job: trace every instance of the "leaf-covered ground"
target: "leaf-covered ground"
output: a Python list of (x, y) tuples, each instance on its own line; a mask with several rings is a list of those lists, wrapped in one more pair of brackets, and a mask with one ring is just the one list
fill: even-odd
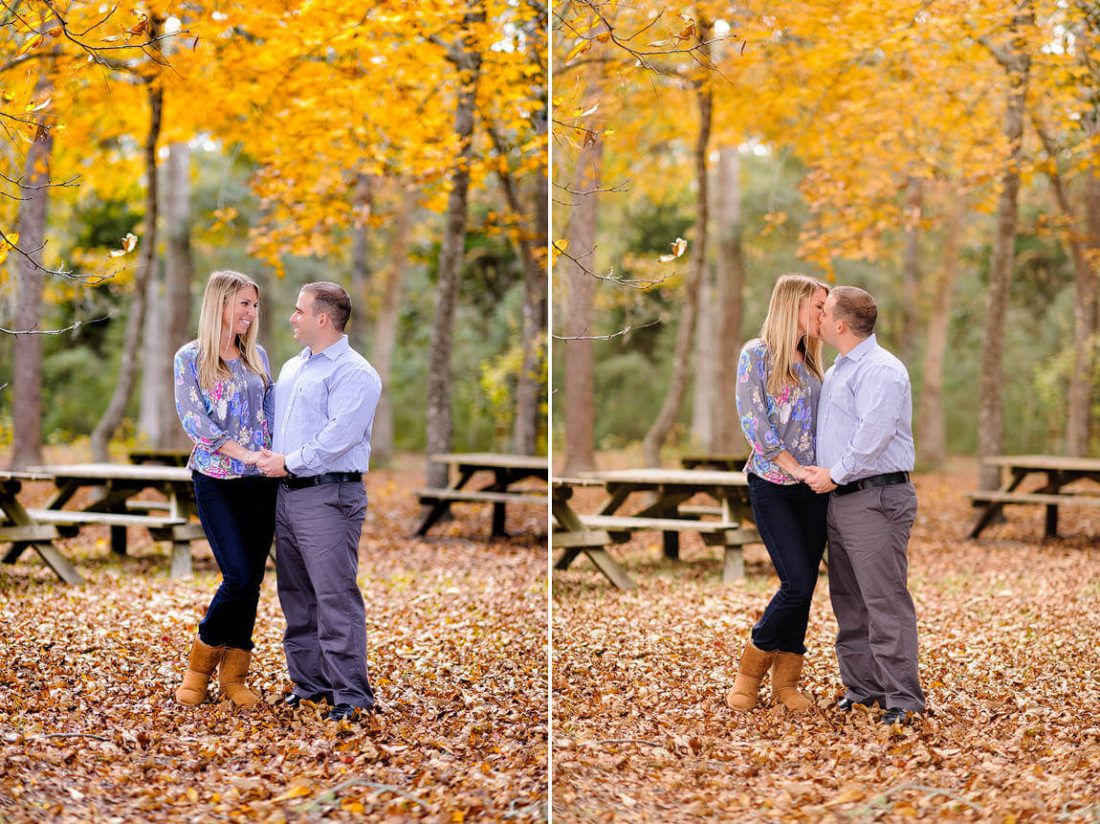
[(831, 707), (842, 693), (832, 646), (835, 628), (823, 575), (811, 616), (805, 685), (820, 709), (795, 718), (770, 705), (737, 715), (723, 704), (742, 646), (777, 582), (762, 550), (749, 549), (749, 578), (740, 585), (721, 587), (719, 551), (685, 541), (684, 564), (661, 561), (658, 536), (644, 535), (615, 551), (640, 586), (635, 593), (617, 593), (585, 559), (553, 577), (553, 815), (555, 821), (682, 821), (705, 817), (731, 821), (1100, 821), (1100, 514), (1087, 508), (1062, 511), (1060, 531), (1072, 537), (1042, 544), (1042, 509), (1012, 508), (1007, 523), (987, 530), (979, 543), (964, 538), (972, 513), (963, 494), (977, 484), (975, 465), (962, 463), (949, 474), (919, 476), (920, 515), (910, 550), (910, 578), (919, 618), (921, 674), (930, 710), (919, 725), (896, 733), (874, 722), (879, 712), (845, 714)]
[[(522, 507), (508, 513), (509, 540), (489, 542), (489, 508), (461, 506), (456, 521), (438, 526), (428, 541), (411, 538), (418, 510), (412, 490), (423, 483), (420, 461), (406, 469), (370, 473), (370, 508), (361, 545), (360, 583), (367, 603), (369, 671), (386, 713), (362, 725), (334, 725), (312, 709), (289, 710), (279, 705), (289, 688), (281, 646), (282, 618), (270, 567), (262, 592), (251, 683), (267, 702), (249, 711), (214, 702), (188, 709), (173, 702), (192, 634), (219, 580), (206, 543), (196, 544), (194, 579), (168, 580), (167, 550), (152, 544), (143, 530), (130, 530), (131, 558), (112, 559), (105, 528), (62, 543), (89, 583), (66, 588), (29, 552), (14, 566), (0, 565), (0, 822), (79, 820), (115, 821), (480, 820), (544, 820), (547, 801), (546, 517)], [(32, 501), (49, 490), (31, 487)]]

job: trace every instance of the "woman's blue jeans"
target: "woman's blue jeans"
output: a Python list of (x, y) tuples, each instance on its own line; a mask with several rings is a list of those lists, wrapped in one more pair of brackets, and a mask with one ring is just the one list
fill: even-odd
[(203, 643), (212, 646), (227, 646), (244, 650), (253, 649), (252, 637), (261, 585), (274, 533), (274, 513), (278, 481), (262, 477), (216, 479), (194, 471), (192, 475), (198, 512), (205, 533), (223, 578), (199, 626), (198, 634)]
[(749, 494), (756, 525), (780, 580), (780, 587), (766, 607), (763, 615), (752, 631), (752, 642), (759, 649), (767, 652), (778, 651), (805, 654), (804, 642), (811, 604), (826, 540), (826, 519), (829, 495), (818, 495), (806, 484), (783, 485), (769, 482), (749, 472)]

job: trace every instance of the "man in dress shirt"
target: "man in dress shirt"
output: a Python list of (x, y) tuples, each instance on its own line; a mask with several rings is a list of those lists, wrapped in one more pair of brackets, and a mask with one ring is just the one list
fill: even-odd
[(827, 519), (830, 597), (839, 628), (835, 647), (846, 693), (837, 706), (848, 711), (855, 704), (885, 706), (882, 723), (906, 723), (926, 708), (918, 671), (918, 650), (915, 608), (907, 586), (907, 545), (917, 509), (917, 498), (909, 476), (915, 461), (910, 380), (903, 362), (878, 345), (873, 330), (878, 313), (873, 298), (860, 288), (841, 286), (831, 292), (824, 307), (820, 338), (841, 352), (824, 377), (817, 420), (817, 464), (807, 472), (807, 481), (817, 492), (831, 492)]
[(272, 447), (257, 464), (265, 475), (282, 478), (276, 505), (277, 589), (287, 623), (283, 644), (294, 687), (286, 702), (293, 707), (305, 700), (334, 704), (329, 720), (351, 719), (375, 709), (375, 698), (367, 675), (365, 608), (357, 582), (359, 540), (367, 504), (362, 474), (369, 469), (371, 430), (382, 387), (377, 371), (351, 347), (343, 331), (352, 311), (348, 293), (337, 284), (317, 281), (301, 288), (290, 322), (295, 339), (306, 348), (283, 366), (275, 388), (275, 425)]

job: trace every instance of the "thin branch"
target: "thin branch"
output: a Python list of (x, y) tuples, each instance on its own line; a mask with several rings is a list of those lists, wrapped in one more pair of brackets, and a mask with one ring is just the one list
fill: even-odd
[(602, 193), (621, 193), (629, 190), (631, 180), (626, 180), (621, 183), (611, 187), (605, 187), (597, 186), (586, 191), (582, 191), (571, 188), (567, 185), (552, 182), (553, 187), (574, 195), (581, 196), (587, 196)]
[[(552, 335), (553, 339), (563, 341), (591, 340), (594, 341), (607, 341), (627, 334), (634, 330), (646, 328), (661, 323), (661, 319), (657, 318), (647, 323), (635, 326), (627, 326), (617, 332), (607, 335), (600, 335), (590, 336), (584, 335), (570, 336)], [(604, 741), (599, 743), (615, 743), (615, 741)]]
[(13, 330), (0, 327), (0, 333), (17, 336), (26, 335), (59, 335), (74, 331), (84, 325), (101, 322), (108, 320), (110, 316), (106, 316), (85, 321), (77, 321), (69, 326), (62, 329), (50, 330), (40, 330), (36, 329), (20, 330)]
[(593, 745), (620, 744), (628, 744), (633, 743), (656, 747), (664, 747), (665, 744), (642, 739), (607, 739), (592, 742)]
[(594, 279), (642, 290), (646, 290), (663, 283), (676, 273), (671, 273), (658, 279), (633, 279), (623, 278), (613, 274), (615, 269), (610, 268), (607, 275), (601, 275), (597, 274), (581, 262), (581, 258), (591, 257), (595, 253), (595, 248), (577, 258), (569, 253), (555, 241), (552, 245), (555, 252), (571, 261), (580, 269), (582, 273)]
[(88, 733), (48, 733), (46, 734), (42, 734), (41, 737), (50, 738), (61, 738), (84, 737), (105, 742), (110, 743), (111, 739), (99, 735)]
[(417, 796), (393, 785), (375, 782), (361, 778), (352, 778), (341, 783), (318, 795), (311, 804), (306, 807), (305, 811), (309, 811), (334, 802), (338, 794), (344, 790), (354, 786), (363, 786), (378, 790), (392, 793), (408, 800), (426, 809), (430, 809), (429, 805)]

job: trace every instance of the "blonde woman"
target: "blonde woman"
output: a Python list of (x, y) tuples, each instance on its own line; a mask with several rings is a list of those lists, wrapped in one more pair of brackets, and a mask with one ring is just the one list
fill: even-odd
[(826, 539), (827, 495), (819, 495), (803, 482), (807, 467), (815, 464), (815, 429), (823, 372), (820, 333), (822, 314), (829, 290), (825, 283), (801, 274), (784, 274), (776, 281), (759, 338), (748, 341), (741, 351), (735, 397), (743, 431), (752, 451), (745, 468), (755, 523), (780, 579), (780, 586), (754, 628), (741, 658), (738, 675), (726, 699), (729, 707), (744, 711), (756, 706), (760, 682), (771, 669), (774, 700), (791, 711), (804, 712), (814, 703), (798, 691), (809, 611)]
[(253, 631), (267, 555), (273, 540), (277, 480), (264, 477), (255, 465), (263, 449), (271, 447), (273, 390), (267, 353), (256, 343), (260, 294), (255, 281), (234, 271), (215, 271), (208, 280), (200, 313), (198, 338), (180, 348), (174, 359), (175, 401), (181, 424), (194, 445), (189, 462), (200, 520), (223, 577), (193, 640), (188, 667), (175, 699), (186, 705), (203, 703), (211, 676), (218, 670), (219, 693), (240, 706), (252, 706), (260, 700), (244, 683), (250, 664)]

